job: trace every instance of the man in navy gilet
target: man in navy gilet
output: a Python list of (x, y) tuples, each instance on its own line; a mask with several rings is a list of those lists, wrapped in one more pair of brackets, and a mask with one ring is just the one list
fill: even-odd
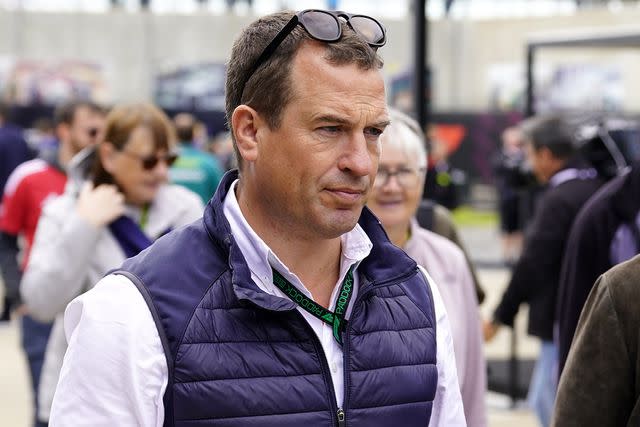
[(73, 301), (66, 310), (65, 325), (69, 345), (52, 409), (51, 425), (234, 426), (466, 426), (458, 387), (450, 330), (439, 293), (412, 259), (390, 243), (378, 220), (364, 206), (375, 178), (381, 146), (379, 137), (388, 123), (381, 61), (375, 50), (386, 42), (385, 28), (371, 17), (312, 10), (297, 13), (283, 12), (261, 18), (244, 29), (234, 45), (228, 66), (226, 88), (227, 116), (232, 132), (240, 171), (227, 172), (200, 221), (170, 233), (101, 281), (94, 289)]

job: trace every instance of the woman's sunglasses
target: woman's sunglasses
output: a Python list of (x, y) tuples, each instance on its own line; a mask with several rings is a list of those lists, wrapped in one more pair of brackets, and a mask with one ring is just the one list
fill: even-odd
[(301, 25), (312, 38), (321, 41), (330, 43), (338, 41), (342, 35), (342, 28), (339, 18), (343, 18), (352, 30), (375, 50), (386, 43), (386, 31), (383, 25), (373, 18), (365, 15), (351, 14), (339, 11), (329, 11), (313, 9), (307, 9), (295, 14), (291, 19), (267, 46), (247, 73), (242, 85), (240, 95), (244, 92), (245, 85), (258, 68), (268, 60), (283, 41), (293, 30), (297, 25)]
[(171, 167), (178, 157), (178, 154), (174, 152), (170, 152), (166, 154), (162, 155), (155, 154), (144, 156), (126, 151), (127, 150), (120, 150), (120, 152), (129, 156), (129, 157), (137, 159), (145, 170), (153, 170), (157, 165), (160, 161), (164, 161), (167, 167)]

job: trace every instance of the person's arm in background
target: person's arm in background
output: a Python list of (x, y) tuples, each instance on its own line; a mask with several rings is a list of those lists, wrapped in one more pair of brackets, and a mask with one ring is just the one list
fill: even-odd
[(15, 170), (10, 176), (4, 189), (4, 193), (0, 210), (0, 270), (5, 286), (5, 296), (10, 302), (13, 309), (17, 308), (21, 303), (19, 288), (22, 275), (22, 271), (18, 261), (19, 248), (18, 243), (18, 237), (24, 229), (27, 207), (27, 194), (29, 190), (28, 183), (21, 178), (21, 173)]
[(513, 326), (514, 319), (522, 303), (530, 301), (533, 296), (543, 291), (546, 287), (557, 286), (557, 281), (559, 276), (564, 247), (566, 239), (558, 237), (566, 235), (572, 221), (571, 208), (564, 205), (564, 201), (548, 197), (540, 201), (537, 211), (525, 239), (522, 255), (515, 265), (511, 279), (494, 313), (494, 320), (503, 325)]
[(95, 256), (94, 249), (105, 226), (124, 212), (124, 199), (114, 186), (101, 185), (95, 189), (87, 183), (83, 188), (77, 200), (67, 195), (54, 199), (45, 205), (39, 221), (29, 262), (20, 287), (22, 297), (33, 317), (42, 321), (50, 321), (63, 312), (67, 304), (84, 290), (92, 257)]
[(17, 236), (4, 232), (0, 231), (0, 270), (5, 287), (5, 296), (10, 302), (13, 309), (20, 305), (20, 298), (19, 287), (22, 275), (17, 259), (19, 251)]
[(434, 206), (432, 231), (448, 239), (457, 245), (462, 250), (472, 277), (473, 282), (478, 302), (481, 305), (485, 298), (485, 293), (481, 285), (477, 275), (476, 269), (465, 246), (460, 237), (456, 226), (454, 222), (450, 211), (443, 206), (436, 204)]

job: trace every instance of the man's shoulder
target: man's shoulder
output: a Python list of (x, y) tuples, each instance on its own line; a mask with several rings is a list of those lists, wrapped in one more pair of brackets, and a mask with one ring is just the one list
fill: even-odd
[(591, 292), (596, 293), (595, 297), (600, 301), (603, 301), (622, 326), (628, 328), (628, 332), (637, 338), (637, 329), (640, 324), (640, 311), (637, 310), (637, 301), (640, 300), (640, 287), (638, 284), (640, 277), (640, 254), (630, 260), (617, 265), (604, 273), (596, 283), (596, 288)]
[(550, 187), (543, 193), (539, 204), (541, 208), (551, 215), (557, 215), (560, 213), (568, 213), (577, 214), (576, 210), (582, 206), (601, 186), (603, 181), (597, 178), (593, 179), (576, 179), (565, 182), (555, 187)]
[(5, 194), (10, 195), (14, 193), (20, 185), (24, 185), (24, 183), (30, 183), (37, 179), (42, 174), (46, 174), (50, 172), (51, 166), (45, 161), (41, 159), (33, 159), (25, 162), (16, 167), (9, 177), (5, 187)]
[(618, 300), (637, 302), (640, 297), (640, 286), (637, 285), (640, 278), (640, 254), (631, 259), (615, 266), (603, 274), (603, 286), (607, 287), (610, 293), (619, 296)]
[(578, 200), (594, 193), (601, 187), (604, 182), (604, 180), (598, 177), (579, 179), (572, 179), (562, 183), (555, 187), (549, 188), (547, 192), (551, 198), (559, 198), (567, 200)]
[[(224, 257), (219, 253), (219, 246), (207, 231), (201, 219), (174, 230), (163, 236), (137, 255), (127, 260), (122, 268), (135, 274), (146, 271), (162, 272), (162, 278), (174, 277), (192, 272), (201, 270), (215, 260), (219, 264)], [(207, 256), (190, 256), (194, 253)]]

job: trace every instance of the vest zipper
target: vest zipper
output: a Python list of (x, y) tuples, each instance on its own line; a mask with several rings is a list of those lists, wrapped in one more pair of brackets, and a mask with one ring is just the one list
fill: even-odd
[(375, 284), (372, 282), (367, 283), (366, 289), (361, 289), (354, 302), (353, 308), (343, 336), (343, 363), (344, 389), (344, 395), (343, 408), (338, 408), (337, 415), (338, 427), (347, 427), (347, 422), (345, 409), (348, 408), (348, 404), (350, 399), (350, 385), (349, 362), (350, 338), (348, 323), (354, 316), (354, 314), (359, 303), (362, 299), (373, 291), (375, 287), (390, 286), (400, 283), (406, 280), (415, 273), (411, 272), (400, 277), (388, 281)]
[[(346, 425), (346, 419), (343, 409), (337, 407), (337, 399), (326, 355), (323, 349), (320, 341), (316, 335), (314, 330), (304, 317), (298, 310), (294, 309), (295, 312), (302, 321), (302, 323), (309, 333), (319, 359), (323, 378), (327, 384), (328, 388), (328, 395), (332, 413), (337, 414), (336, 421), (337, 419), (337, 427), (342, 427)], [(340, 415), (342, 413), (342, 421)]]
[[(350, 389), (349, 356), (350, 339), (349, 334), (349, 322), (347, 322), (347, 327), (346, 327), (342, 337), (343, 343), (343, 369), (344, 395), (343, 408), (338, 409), (338, 427), (346, 427), (347, 423), (345, 410), (347, 410), (350, 398)], [(352, 310), (350, 318), (354, 315)], [(355, 302), (354, 304), (354, 310), (355, 308)]]
[[(345, 409), (337, 407), (337, 400), (333, 383), (327, 359), (321, 343), (311, 326), (297, 309), (292, 309), (302, 321), (302, 323), (309, 333), (319, 359), (323, 378), (327, 381), (328, 389), (329, 399), (332, 412), (336, 414), (337, 427), (346, 427), (347, 423)], [(343, 339), (343, 358), (344, 398), (343, 407), (348, 408), (350, 384), (350, 380), (348, 365), (349, 339), (349, 330), (347, 326)], [(374, 285), (373, 282), (369, 282), (367, 288), (364, 292), (360, 292), (354, 303), (350, 318), (352, 318), (359, 301), (374, 290), (374, 286), (391, 286), (404, 281), (413, 275), (413, 271), (391, 280), (378, 283)]]
[(339, 408), (337, 412), (338, 427), (345, 427), (346, 425), (346, 417), (345, 413), (342, 408)]

